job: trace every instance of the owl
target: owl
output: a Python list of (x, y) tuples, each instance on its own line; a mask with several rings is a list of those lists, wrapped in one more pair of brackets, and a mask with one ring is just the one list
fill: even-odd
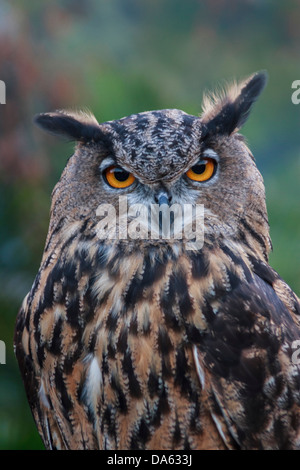
[(300, 300), (267, 262), (271, 246), (263, 180), (240, 131), (266, 82), (266, 73), (259, 72), (218, 94), (205, 96), (200, 118), (175, 109), (144, 112), (101, 124), (89, 113), (56, 112), (37, 115), (36, 123), (45, 130), (76, 142), (76, 148), (53, 191), (49, 230), (39, 271), (18, 315), (15, 330), (15, 351), (31, 409), (40, 435), (47, 449), (144, 449), (148, 450), (235, 449), (300, 449), (300, 370), (295, 347), (300, 339)]

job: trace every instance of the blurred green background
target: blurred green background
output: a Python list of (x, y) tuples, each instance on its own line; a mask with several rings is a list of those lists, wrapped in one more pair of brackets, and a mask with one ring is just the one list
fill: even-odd
[(51, 191), (73, 149), (72, 144), (57, 141), (34, 128), (32, 121), (34, 114), (62, 108), (90, 108), (100, 122), (151, 109), (178, 108), (192, 114), (200, 114), (203, 91), (234, 78), (243, 78), (260, 69), (266, 69), (269, 74), (269, 83), (243, 130), (265, 180), (269, 215), (274, 251), (271, 256), (271, 264), (299, 295), (300, 291), (300, 107), (291, 103), (292, 82), (300, 78), (300, 5), (299, 1), (253, 0), (205, 0), (106, 0), (29, 2), (0, 0), (0, 79), (6, 82), (6, 104), (0, 106), (0, 339), (5, 341), (7, 349), (7, 365), (0, 365), (0, 449), (43, 449), (31, 416), (13, 352), (12, 341), (15, 318), (22, 299), (31, 287), (40, 262), (47, 230)]

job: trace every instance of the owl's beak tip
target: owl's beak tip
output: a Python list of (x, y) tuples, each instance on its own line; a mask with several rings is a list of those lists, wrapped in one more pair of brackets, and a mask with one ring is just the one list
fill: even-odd
[(170, 205), (171, 200), (171, 196), (165, 192), (163, 191), (164, 192), (160, 192), (155, 196), (155, 200), (158, 205), (161, 206), (165, 204), (168, 205)]

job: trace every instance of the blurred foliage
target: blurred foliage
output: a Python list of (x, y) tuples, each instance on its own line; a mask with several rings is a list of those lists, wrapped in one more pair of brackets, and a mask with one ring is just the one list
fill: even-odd
[(291, 103), (291, 83), (300, 77), (299, 61), (300, 31), (300, 5), (298, 1), (260, 0), (234, 0), (229, 3), (224, 0), (143, 0), (106, 0), (31, 2), (0, 0), (0, 79), (5, 81), (7, 89), (7, 104), (0, 107), (0, 339), (7, 343), (7, 365), (0, 365), (0, 449), (37, 449), (43, 447), (32, 420), (13, 353), (12, 341), (15, 318), (23, 298), (30, 288), (39, 265), (47, 229), (51, 191), (72, 151), (72, 145), (58, 142), (33, 128), (32, 119), (35, 113), (62, 108), (90, 108), (100, 121), (118, 118), (131, 113), (160, 108), (179, 108), (193, 114), (201, 113), (202, 92), (233, 78), (241, 78), (261, 69), (267, 69), (270, 78), (268, 86), (243, 130), (265, 179), (272, 240), (274, 247), (271, 264), (299, 295), (300, 289), (300, 263), (299, 250), (300, 228), (300, 139), (299, 134), (300, 108)]

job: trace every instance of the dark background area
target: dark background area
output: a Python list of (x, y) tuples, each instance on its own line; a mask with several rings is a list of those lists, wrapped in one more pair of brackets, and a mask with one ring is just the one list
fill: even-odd
[(300, 131), (300, 107), (291, 103), (292, 82), (300, 78), (300, 5), (298, 1), (254, 0), (204, 0), (112, 0), (62, 1), (42, 2), (35, 0), (29, 2), (0, 0), (0, 79), (6, 83), (6, 104), (0, 105), (0, 340), (5, 341), (7, 352), (6, 365), (0, 365), (0, 449), (43, 449), (28, 406), (13, 351), (13, 334), (15, 319), (22, 300), (31, 287), (39, 266), (47, 232), (51, 191), (73, 149), (73, 145), (59, 141), (35, 128), (32, 121), (36, 113), (60, 109), (90, 109), (100, 122), (151, 109), (178, 108), (195, 115), (201, 113), (202, 93), (233, 79), (241, 79), (263, 68), (269, 73), (269, 83), (242, 132), (246, 138), (265, 180), (270, 225), (274, 251), (271, 256), (271, 264), (299, 295), (300, 291)]

